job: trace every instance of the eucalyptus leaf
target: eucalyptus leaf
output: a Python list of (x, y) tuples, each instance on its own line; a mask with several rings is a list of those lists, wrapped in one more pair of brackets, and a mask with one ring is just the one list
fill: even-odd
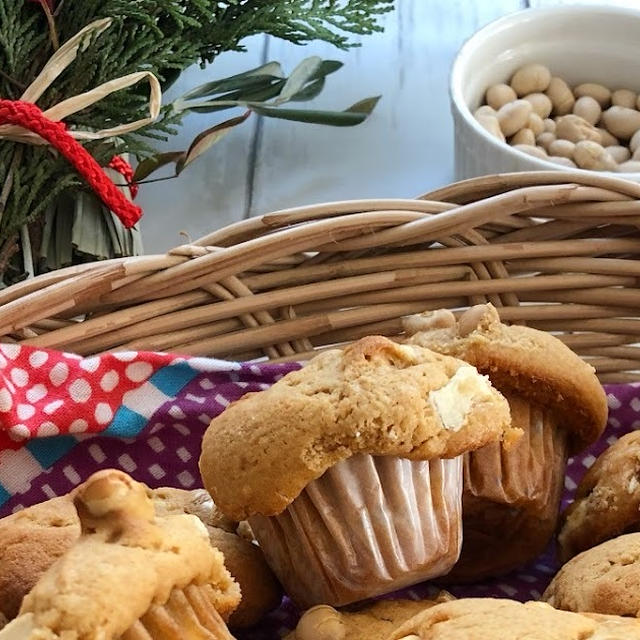
[(279, 96), (274, 102), (276, 104), (281, 104), (289, 100), (297, 93), (302, 90), (307, 83), (319, 70), (323, 60), (317, 56), (313, 56), (303, 60), (296, 66), (287, 80)]
[(272, 85), (261, 90), (251, 91), (245, 92), (243, 91), (238, 99), (243, 101), (244, 103), (253, 102), (264, 102), (280, 94), (285, 84), (286, 80), (282, 79), (273, 83)]
[(245, 106), (235, 101), (205, 101), (197, 103), (182, 106), (181, 111), (187, 111), (197, 113), (212, 113), (240, 106)]
[(320, 94), (324, 87), (325, 83), (325, 78), (320, 78), (313, 81), (308, 84), (300, 91), (291, 97), (289, 101), (299, 102), (312, 100)]
[(238, 101), (242, 95), (242, 91), (236, 90), (237, 91), (228, 92), (213, 100), (198, 101), (182, 101), (182, 99), (177, 100), (171, 105), (175, 112), (190, 111), (204, 113), (209, 113), (232, 108), (238, 106)]
[(372, 113), (382, 96), (380, 95), (366, 98), (353, 104), (346, 110), (347, 112), (362, 113), (366, 115), (370, 115)]
[(138, 182), (148, 177), (152, 173), (158, 169), (171, 163), (176, 162), (184, 155), (184, 151), (177, 151), (173, 152), (166, 152), (157, 154), (154, 156), (147, 158), (138, 164), (133, 177), (133, 182)]
[(201, 113), (210, 113), (240, 106), (245, 107), (250, 103), (263, 103), (280, 94), (281, 90), (285, 83), (285, 80), (279, 80), (270, 86), (263, 89), (251, 92), (236, 92), (234, 100), (227, 98), (233, 94), (229, 94), (223, 99), (198, 102), (185, 106), (184, 110)]
[[(255, 103), (267, 102), (275, 97), (274, 106), (289, 101), (306, 101), (315, 98), (323, 90), (325, 77), (341, 68), (343, 63), (333, 60), (320, 60), (317, 56), (302, 61), (294, 70), (289, 79), (273, 75), (265, 76), (248, 77), (244, 74), (202, 85), (187, 93), (173, 102), (171, 106), (174, 112), (179, 113), (185, 111), (204, 113), (211, 113), (239, 106), (247, 106), (248, 102)], [(219, 97), (198, 102), (193, 99), (215, 96)], [(289, 96), (290, 91), (295, 89), (297, 85), (301, 87), (298, 91)], [(266, 67), (270, 69), (269, 65), (277, 63), (269, 63)]]
[(259, 85), (262, 83), (267, 83), (284, 77), (282, 69), (278, 62), (270, 62), (250, 70), (225, 78), (200, 85), (182, 95), (180, 99), (186, 101), (195, 98), (204, 97), (233, 90)]
[(344, 63), (334, 60), (323, 60), (320, 65), (318, 69), (308, 80), (315, 80), (326, 77), (326, 76), (331, 74), (343, 67)]
[(197, 158), (204, 153), (223, 137), (230, 132), (232, 128), (244, 122), (250, 115), (251, 111), (247, 110), (243, 115), (228, 120), (202, 132), (194, 139), (186, 153), (176, 163), (176, 175), (178, 175), (190, 164)]
[(283, 108), (251, 104), (249, 108), (259, 114), (268, 117), (300, 122), (326, 125), (333, 126), (353, 126), (362, 123), (374, 109), (380, 97), (380, 96), (365, 99), (355, 104), (343, 111), (303, 110)]

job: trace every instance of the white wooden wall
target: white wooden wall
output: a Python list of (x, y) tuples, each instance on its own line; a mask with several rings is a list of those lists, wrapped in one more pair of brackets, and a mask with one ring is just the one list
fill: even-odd
[[(328, 79), (323, 93), (313, 105), (342, 109), (364, 97), (382, 93), (382, 99), (368, 122), (353, 128), (333, 128), (252, 117), (225, 138), (175, 180), (142, 186), (138, 200), (144, 209), (143, 234), (147, 253), (160, 252), (185, 241), (181, 231), (194, 239), (226, 224), (276, 209), (322, 201), (369, 197), (410, 197), (453, 180), (453, 129), (449, 109), (448, 74), (457, 50), (478, 28), (502, 15), (529, 7), (562, 3), (557, 0), (396, 0), (396, 10), (383, 18), (384, 33), (362, 38), (362, 47), (343, 52), (321, 42), (302, 47), (259, 35), (246, 41), (247, 52), (224, 54), (205, 70), (195, 67), (186, 71), (166, 97), (175, 96), (198, 84), (254, 67), (267, 60), (279, 60), (288, 71), (302, 58), (313, 55), (342, 60), (346, 66)], [(189, 115), (180, 134), (161, 147), (165, 149), (184, 149), (198, 132), (220, 120), (220, 114)], [(640, 0), (620, 0), (616, 3), (640, 8)]]

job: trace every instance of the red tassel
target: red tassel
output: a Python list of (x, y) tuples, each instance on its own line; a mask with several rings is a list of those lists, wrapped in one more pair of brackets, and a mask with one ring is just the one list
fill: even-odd
[(93, 157), (67, 132), (65, 123), (50, 120), (44, 116), (41, 110), (34, 104), (22, 101), (15, 101), (0, 99), (0, 124), (9, 124), (18, 125), (35, 133), (45, 140), (70, 162), (102, 201), (121, 221), (126, 228), (130, 228), (136, 224), (142, 215), (142, 209), (129, 201), (116, 187)]

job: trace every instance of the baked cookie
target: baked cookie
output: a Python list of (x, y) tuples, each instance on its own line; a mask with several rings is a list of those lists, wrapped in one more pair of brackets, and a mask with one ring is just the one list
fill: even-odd
[(561, 529), (558, 538), (558, 551), (561, 559), (564, 563), (575, 555), (600, 543), (626, 532), (632, 532), (640, 529), (640, 431), (634, 431), (622, 437), (601, 454), (582, 479), (577, 488), (574, 501), (563, 514)]
[(8, 619), (14, 618), (17, 614), (25, 594), (30, 591), (44, 572), (73, 545), (80, 535), (80, 525), (72, 498), (68, 496), (53, 499), (0, 519), (0, 612)]
[(405, 318), (406, 343), (419, 345), (466, 360), (488, 375), (495, 386), (509, 401), (513, 426), (522, 429), (524, 437), (508, 450), (493, 444), (467, 454), (464, 461), (463, 542), (461, 558), (447, 578), (449, 582), (465, 582), (503, 573), (530, 562), (545, 548), (556, 528), (569, 444), (581, 446), (599, 434), (604, 427), (607, 410), (605, 394), (592, 368), (553, 336), (530, 328), (502, 324), (493, 305), (479, 305), (468, 310), (457, 320), (451, 311), (442, 310)]
[(289, 640), (385, 640), (398, 626), (422, 611), (437, 604), (453, 600), (453, 596), (442, 591), (434, 600), (382, 600), (369, 604), (356, 610), (339, 611), (327, 605), (318, 605), (307, 611), (301, 617), (295, 630), (284, 639)]
[(279, 605), (282, 598), (282, 590), (274, 575), (268, 566), (260, 549), (256, 544), (240, 535), (238, 523), (230, 520), (221, 513), (205, 490), (188, 491), (168, 488), (149, 490), (158, 514), (190, 513), (199, 517), (206, 526), (212, 546), (223, 553), (225, 566), (241, 587), (242, 599), (240, 604), (230, 617), (228, 625), (232, 628), (242, 628), (254, 625), (267, 613)]
[(329, 350), (312, 359), (304, 369), (288, 374), (266, 391), (245, 396), (214, 419), (204, 437), (200, 467), (204, 483), (223, 513), (232, 518), (247, 517), (266, 558), (288, 593), (303, 609), (318, 604), (339, 606), (379, 595), (447, 572), (456, 561), (460, 549), (461, 453), (492, 441), (511, 440), (521, 433), (511, 429), (507, 401), (470, 365), (416, 346), (401, 345), (375, 335), (361, 340), (342, 350)]
[(111, 470), (95, 473), (74, 495), (74, 503), (78, 512), (82, 533), (74, 545), (46, 571), (23, 600), (18, 616), (0, 632), (0, 638), (42, 640), (61, 638), (95, 639), (106, 638), (169, 640), (202, 640), (209, 638), (233, 640), (224, 622), (240, 602), (240, 590), (224, 566), (222, 554), (211, 547), (204, 525), (193, 515), (156, 516), (153, 503), (146, 493), (146, 487), (121, 472)]
[[(73, 546), (80, 536), (80, 522), (73, 501), (76, 494), (85, 485), (81, 485), (68, 495), (38, 504), (0, 520), (0, 610), (9, 620), (16, 616), (24, 597), (53, 563)], [(242, 592), (242, 601), (229, 620), (231, 627), (245, 627), (256, 623), (261, 617), (280, 603), (282, 594), (281, 588), (265, 561), (259, 548), (237, 532), (239, 525), (225, 517), (217, 508), (205, 490), (188, 491), (168, 488), (147, 489), (147, 494), (153, 502), (157, 515), (193, 514), (205, 524), (212, 546), (220, 550), (225, 558), (225, 565), (239, 584)]]
[(563, 566), (554, 578), (543, 595), (543, 599), (556, 608), (579, 612), (586, 611), (598, 613), (631, 616), (640, 616), (640, 533), (631, 533), (607, 541), (576, 556)]
[(613, 616), (584, 615), (557, 610), (544, 603), (538, 602), (521, 603), (505, 599), (469, 598), (443, 603), (425, 610), (403, 624), (388, 636), (386, 640), (640, 640), (640, 621)]

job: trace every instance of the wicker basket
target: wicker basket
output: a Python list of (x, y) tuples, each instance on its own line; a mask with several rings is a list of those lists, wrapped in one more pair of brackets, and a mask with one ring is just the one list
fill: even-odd
[(0, 335), (2, 339), (87, 354), (119, 349), (143, 349), (241, 359), (267, 358), (282, 360), (305, 359), (316, 350), (374, 333), (392, 336), (401, 333), (401, 316), (443, 306), (456, 310), (488, 300), (498, 307), (503, 320), (552, 331), (595, 366), (602, 380), (619, 382), (640, 380), (640, 292), (637, 287), (640, 270), (640, 184), (594, 174), (557, 171), (495, 175), (460, 182), (415, 199), (347, 201), (291, 209), (239, 222), (162, 255), (120, 259), (71, 267), (31, 279), (0, 292)]

